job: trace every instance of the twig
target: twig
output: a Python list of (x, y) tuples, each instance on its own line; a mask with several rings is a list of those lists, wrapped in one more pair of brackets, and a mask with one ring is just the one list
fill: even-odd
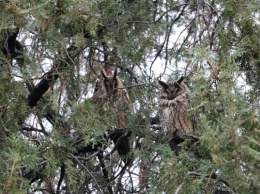
[(85, 169), (93, 179), (95, 183), (96, 183), (100, 193), (103, 193), (101, 188), (100, 187), (100, 186), (95, 178), (91, 172), (77, 159), (78, 158), (73, 155), (74, 154), (69, 153), (68, 155), (75, 159), (81, 167)]
[(76, 156), (72, 157), (75, 158), (76, 157), (77, 159), (87, 161), (94, 157), (100, 153), (100, 150), (87, 157), (84, 157)]
[(103, 161), (103, 154), (104, 153), (100, 152), (99, 151), (98, 158), (100, 162), (102, 172), (106, 182), (107, 182), (107, 188), (110, 194), (113, 194), (113, 191), (111, 187), (110, 182), (108, 175), (108, 173), (106, 169), (106, 167)]
[(225, 180), (218, 177), (216, 173), (212, 172), (212, 173), (209, 174), (211, 175), (207, 175), (195, 172), (189, 172), (186, 174), (190, 175), (201, 176), (211, 179), (218, 180), (224, 184), (231, 189), (233, 189), (229, 186), (231, 185)]
[(182, 187), (184, 183), (183, 181), (181, 184), (182, 185), (179, 185), (174, 194), (178, 194)]

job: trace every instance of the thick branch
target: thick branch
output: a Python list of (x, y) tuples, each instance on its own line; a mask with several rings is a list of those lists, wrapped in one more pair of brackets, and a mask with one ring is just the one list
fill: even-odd
[(53, 82), (57, 80), (58, 76), (58, 74), (51, 71), (47, 73), (46, 77), (43, 78), (34, 88), (28, 96), (27, 101), (28, 99), (28, 104), (31, 108), (32, 107), (36, 106), (38, 102), (46, 91), (47, 91)]
[(17, 28), (14, 33), (6, 32), (5, 33), (6, 35), (6, 39), (4, 41), (3, 48), (1, 50), (3, 54), (4, 54), (6, 58), (10, 60), (14, 58), (17, 54), (16, 51), (16, 47), (17, 43), (16, 39), (18, 35), (19, 31), (19, 29)]

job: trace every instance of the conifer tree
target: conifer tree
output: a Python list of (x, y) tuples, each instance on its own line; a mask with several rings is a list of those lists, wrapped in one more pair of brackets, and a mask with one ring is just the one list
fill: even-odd
[[(1, 193), (177, 193), (258, 193), (260, 185), (259, 167), (260, 159), (259, 145), (260, 139), (259, 103), (260, 79), (259, 73), (260, 55), (260, 34), (259, 17), (260, 5), (257, 0), (246, 1), (204, 0), (181, 1), (169, 0), (158, 1), (136, 0), (43, 0), (1, 0), (0, 5), (0, 78), (0, 187)], [(183, 149), (178, 157), (174, 154), (162, 134), (158, 117), (158, 104), (159, 90), (157, 79), (174, 80), (183, 75), (192, 95), (188, 111), (190, 115), (197, 115), (195, 136), (189, 137), (180, 145)], [(101, 113), (91, 98), (101, 70), (112, 71), (115, 67), (129, 94), (133, 105), (129, 111), (127, 126), (117, 135), (130, 137), (133, 150), (133, 164), (126, 165), (116, 151), (115, 145), (104, 132), (117, 115)]]

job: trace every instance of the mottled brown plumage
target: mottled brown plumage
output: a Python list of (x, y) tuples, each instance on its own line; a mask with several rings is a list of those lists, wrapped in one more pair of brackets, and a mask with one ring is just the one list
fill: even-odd
[(129, 163), (131, 149), (129, 137), (122, 132), (126, 127), (127, 117), (127, 113), (128, 115), (131, 105), (131, 101), (127, 91), (123, 85), (122, 82), (117, 75), (117, 70), (115, 70), (113, 74), (107, 75), (103, 69), (101, 72), (102, 78), (97, 81), (94, 94), (92, 98), (96, 101), (103, 112), (108, 115), (113, 115), (116, 117), (109, 124), (110, 127), (106, 128), (111, 135), (110, 138), (112, 139), (116, 146), (117, 151), (122, 158), (125, 163)]
[(171, 148), (176, 151), (177, 147), (177, 145), (183, 141), (181, 137), (185, 135), (193, 135), (194, 131), (194, 123), (190, 116), (188, 115), (187, 111), (187, 107), (189, 102), (190, 94), (190, 90), (183, 81), (183, 76), (178, 81), (170, 82), (166, 83), (162, 81), (158, 81), (161, 87), (161, 93), (159, 102), (160, 110), (160, 117), (161, 127), (163, 131), (167, 137), (173, 138), (171, 144)]

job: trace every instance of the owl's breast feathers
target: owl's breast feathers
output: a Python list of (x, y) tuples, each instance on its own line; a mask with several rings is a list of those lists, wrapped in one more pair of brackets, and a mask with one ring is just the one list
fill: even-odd
[(193, 134), (194, 130), (194, 128), (192, 120), (188, 114), (187, 112), (187, 108), (189, 100), (189, 96), (190, 96), (188, 92), (184, 92), (172, 100), (162, 99), (160, 99), (159, 104), (161, 108), (160, 111), (160, 115), (161, 125), (162, 129), (166, 134), (171, 135), (175, 134), (180, 136), (185, 135), (189, 135)]
[(177, 106), (177, 105), (180, 106), (187, 106), (188, 104), (189, 99), (190, 95), (189, 92), (184, 92), (186, 93), (183, 93), (178, 96), (172, 100), (164, 99), (164, 98), (159, 100), (159, 103), (160, 107), (164, 107)]

